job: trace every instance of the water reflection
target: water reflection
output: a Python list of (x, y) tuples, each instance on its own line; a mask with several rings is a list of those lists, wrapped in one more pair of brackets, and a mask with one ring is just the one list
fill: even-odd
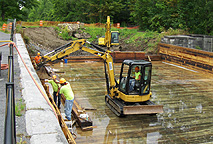
[(159, 139), (163, 136), (158, 132), (153, 132), (151, 133), (147, 133), (147, 144), (157, 144)]
[(200, 113), (202, 113), (202, 104), (200, 104), (196, 106), (196, 110)]
[[(113, 114), (112, 110), (109, 110), (104, 101), (105, 87), (104, 67), (102, 63), (92, 62), (94, 63), (78, 63), (72, 64), (72, 69), (69, 63), (61, 69), (59, 64), (54, 66), (54, 68), (64, 72), (59, 75), (68, 79), (71, 83), (76, 98), (82, 107), (86, 107), (97, 109), (93, 111), (87, 111), (93, 121), (93, 124), (98, 127), (89, 132), (83, 132), (79, 127), (75, 126), (74, 129), (78, 137), (76, 140), (77, 143), (111, 143), (115, 144), (120, 143), (140, 143), (144, 144), (153, 143), (201, 143), (212, 142), (213, 128), (213, 116), (212, 112), (213, 98), (213, 77), (208, 77), (208, 76), (163, 64), (160, 62), (153, 62), (152, 83), (152, 94), (153, 92), (152, 100), (157, 104), (164, 104), (164, 113), (153, 116), (145, 115), (135, 115), (119, 118)], [(120, 64), (114, 64), (116, 76), (118, 76), (120, 69)]]
[[(149, 116), (151, 115), (142, 115), (128, 116), (121, 118), (116, 118), (112, 115), (108, 108), (107, 109), (106, 107), (105, 112), (109, 119), (108, 124), (105, 129), (104, 144), (119, 144), (138, 143), (146, 143), (153, 144), (158, 143), (158, 138), (159, 140), (162, 136), (159, 131), (154, 128), (155, 126), (159, 126), (160, 124), (159, 122), (158, 124), (157, 116), (155, 115)], [(116, 123), (115, 119), (118, 121)]]

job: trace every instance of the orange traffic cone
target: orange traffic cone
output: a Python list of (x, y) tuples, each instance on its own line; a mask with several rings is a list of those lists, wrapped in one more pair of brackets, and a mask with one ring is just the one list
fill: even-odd
[(4, 23), (2, 27), (2, 30), (5, 31), (7, 24)]
[(44, 26), (43, 25), (43, 21), (41, 19), (40, 21), (40, 27)]
[(117, 23), (117, 28), (120, 28), (120, 23)]
[(12, 23), (9, 23), (9, 28), (11, 31), (12, 27)]

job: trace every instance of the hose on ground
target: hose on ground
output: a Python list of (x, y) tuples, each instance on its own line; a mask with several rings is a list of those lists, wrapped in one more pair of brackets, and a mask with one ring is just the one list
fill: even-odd
[(54, 107), (53, 106), (50, 102), (48, 98), (44, 92), (42, 91), (41, 87), (40, 87), (35, 79), (29, 70), (20, 53), (14, 42), (12, 42), (5, 44), (1, 45), (0, 47), (3, 46), (7, 45), (8, 44), (9, 48), (11, 43), (13, 46), (14, 47), (15, 47), (24, 65), (29, 74), (33, 81), (36, 85), (40, 92), (47, 102), (52, 109), (58, 121), (58, 117)]

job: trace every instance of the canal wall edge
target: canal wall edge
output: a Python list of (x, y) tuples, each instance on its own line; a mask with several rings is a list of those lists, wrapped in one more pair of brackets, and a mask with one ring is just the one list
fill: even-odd
[[(67, 143), (67, 141), (63, 133), (56, 117), (53, 111), (37, 87), (33, 80), (30, 76), (23, 63), (19, 55), (18, 57), (18, 61), (20, 68), (20, 78), (22, 90), (23, 99), (24, 99), (26, 106), (26, 111), (25, 115), (26, 123), (26, 128), (27, 134), (31, 137), (30, 139), (30, 143), (34, 144), (39, 143), (53, 143), (62, 144)], [(24, 42), (21, 36), (21, 34), (15, 34), (16, 45), (20, 54), (24, 60), (30, 72), (35, 79), (42, 91), (46, 94), (46, 93), (34, 68), (32, 64), (27, 50)]]

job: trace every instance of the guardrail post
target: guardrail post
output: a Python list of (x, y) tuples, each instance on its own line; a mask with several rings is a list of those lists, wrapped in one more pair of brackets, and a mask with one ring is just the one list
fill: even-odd
[(14, 28), (14, 23), (12, 23), (11, 33), (11, 37), (10, 40), (13, 41)]
[(7, 83), (6, 84), (6, 93), (7, 97), (6, 99), (7, 101), (6, 106), (5, 121), (5, 125), (4, 140), (4, 144), (15, 144), (16, 142), (16, 136), (15, 119), (15, 110), (14, 93), (14, 84), (13, 82), (9, 82)]

